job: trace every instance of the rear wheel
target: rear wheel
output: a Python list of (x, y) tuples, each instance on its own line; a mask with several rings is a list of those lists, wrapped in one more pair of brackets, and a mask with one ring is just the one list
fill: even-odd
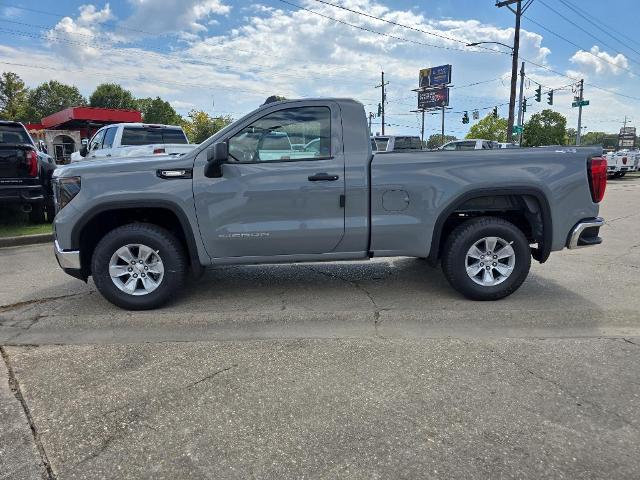
[(38, 224), (45, 223), (45, 207), (43, 203), (32, 204), (32, 208), (29, 214), (29, 222), (31, 223)]
[(92, 259), (92, 275), (97, 288), (108, 301), (122, 308), (133, 310), (140, 310), (156, 308), (169, 301), (182, 286), (185, 280), (187, 265), (184, 249), (174, 235), (162, 228), (151, 224), (138, 223), (121, 226), (108, 233), (96, 246)]
[(442, 257), (442, 267), (446, 278), (455, 289), (466, 297), (475, 300), (495, 300), (506, 297), (519, 288), (528, 274), (531, 262), (531, 254), (528, 242), (521, 230), (508, 221), (494, 217), (481, 217), (466, 222), (457, 227), (446, 240)]

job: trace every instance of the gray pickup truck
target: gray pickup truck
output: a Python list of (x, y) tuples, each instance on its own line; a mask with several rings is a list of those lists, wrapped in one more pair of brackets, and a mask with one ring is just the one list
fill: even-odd
[[(85, 281), (91, 275), (99, 291), (111, 302), (126, 309), (152, 309), (175, 297), (190, 271), (197, 275), (206, 267), (219, 265), (350, 260), (365, 260), (374, 257), (405, 256), (425, 258), (432, 266), (440, 262), (450, 284), (469, 299), (494, 300), (510, 295), (525, 281), (532, 259), (545, 263), (551, 251), (600, 244), (599, 230), (604, 221), (597, 216), (606, 185), (606, 162), (599, 147), (554, 147), (512, 150), (372, 153), (365, 112), (361, 103), (346, 99), (311, 99), (268, 103), (220, 131), (181, 158), (153, 157), (84, 162), (59, 168), (53, 177), (57, 211), (54, 225), (56, 258), (66, 272)], [(302, 147), (292, 148), (291, 137)]]

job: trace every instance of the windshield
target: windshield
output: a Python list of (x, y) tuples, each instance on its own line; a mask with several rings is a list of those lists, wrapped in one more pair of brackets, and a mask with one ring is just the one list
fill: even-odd
[(30, 138), (26, 131), (20, 126), (16, 125), (0, 125), (0, 143), (11, 144), (31, 144)]

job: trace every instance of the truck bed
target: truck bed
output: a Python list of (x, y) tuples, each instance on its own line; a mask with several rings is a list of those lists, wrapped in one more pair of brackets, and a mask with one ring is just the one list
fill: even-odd
[[(549, 209), (552, 223), (551, 251), (560, 250), (565, 247), (568, 233), (579, 219), (597, 215), (598, 207), (591, 200), (587, 175), (587, 160), (602, 153), (599, 147), (560, 147), (552, 147), (473, 151), (395, 152), (373, 154), (371, 164), (371, 249), (377, 256), (393, 251), (412, 256), (427, 256), (431, 245), (431, 232), (437, 228), (436, 222), (443, 212), (467, 196), (509, 194), (509, 192), (530, 193), (559, 208)], [(397, 234), (401, 227), (403, 235)]]

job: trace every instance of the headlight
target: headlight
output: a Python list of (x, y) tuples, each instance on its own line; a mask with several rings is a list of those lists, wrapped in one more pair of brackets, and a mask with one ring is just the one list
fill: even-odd
[(79, 193), (81, 186), (81, 179), (78, 175), (74, 177), (59, 177), (54, 179), (54, 197), (56, 204), (56, 211), (59, 211), (63, 208)]

